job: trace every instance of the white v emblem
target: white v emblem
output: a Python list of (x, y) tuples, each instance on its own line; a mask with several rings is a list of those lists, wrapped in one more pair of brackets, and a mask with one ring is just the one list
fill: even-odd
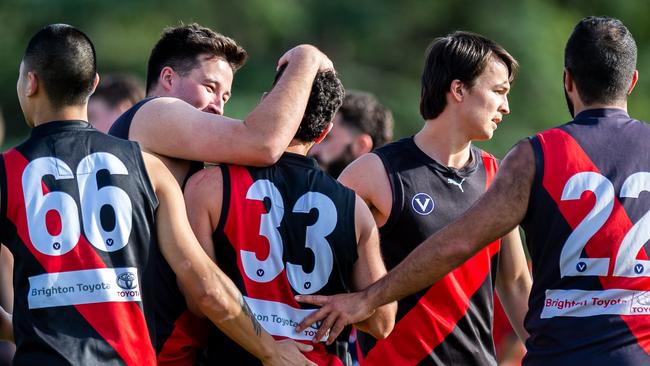
[(424, 204), (419, 198), (415, 198), (416, 203), (417, 203), (423, 213), (426, 209), (430, 201), (431, 201), (430, 198), (425, 198), (424, 200)]
[(433, 199), (428, 194), (424, 193), (417, 193), (412, 199), (411, 203), (413, 210), (417, 213), (421, 215), (426, 215), (430, 214), (433, 210), (435, 205)]

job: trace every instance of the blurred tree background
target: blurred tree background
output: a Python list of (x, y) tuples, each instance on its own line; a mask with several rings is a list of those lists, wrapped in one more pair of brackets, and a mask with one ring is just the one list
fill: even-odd
[(607, 15), (621, 19), (633, 33), (639, 48), (638, 66), (640, 79), (629, 105), (630, 113), (639, 119), (650, 120), (650, 105), (645, 103), (650, 95), (650, 81), (644, 77), (650, 69), (650, 57), (647, 45), (650, 41), (650, 26), (645, 17), (650, 11), (650, 2), (639, 0), (616, 2), (609, 0), (454, 0), (435, 1), (413, 0), (389, 1), (367, 0), (276, 0), (272, 1), (256, 0), (189, 0), (179, 1), (129, 0), (96, 1), (86, 0), (1, 0), (0, 10), (0, 106), (7, 122), (7, 138), (4, 149), (18, 142), (28, 133), (20, 111), (15, 89), (19, 63), (28, 38), (45, 24), (61, 22), (72, 24), (87, 33), (97, 46), (99, 73), (126, 71), (135, 73), (144, 80), (148, 54), (165, 26), (196, 22), (236, 39), (249, 52), (250, 62), (236, 74), (232, 97), (226, 108), (226, 115), (242, 118), (254, 107), (260, 96), (271, 84), (277, 60), (284, 51), (299, 43), (314, 43), (331, 57), (347, 89), (373, 91), (393, 112), (396, 120), (395, 138), (415, 133), (423, 123), (418, 112), (420, 87), (419, 82), (425, 50), (433, 38), (461, 29), (480, 33), (499, 42), (519, 60), (521, 69), (510, 96), (511, 113), (500, 126), (493, 140), (478, 144), (500, 157), (518, 140), (539, 130), (565, 122), (569, 119), (562, 88), (563, 50), (567, 38), (576, 22), (586, 15)]

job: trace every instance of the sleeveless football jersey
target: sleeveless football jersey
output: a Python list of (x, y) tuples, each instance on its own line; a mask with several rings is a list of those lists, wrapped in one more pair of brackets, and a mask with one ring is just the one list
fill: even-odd
[[(496, 365), (494, 345), (491, 334), (493, 307), (493, 290), (500, 243), (496, 241), (478, 253), (461, 266), (430, 287), (399, 301), (395, 327), (390, 335), (385, 339), (377, 341), (369, 335), (359, 332), (359, 342), (364, 355), (363, 365)], [(398, 264), (425, 239), (457, 218), (481, 196), (490, 184), (497, 168), (496, 158), (472, 146), (470, 163), (461, 169), (453, 169), (437, 163), (417, 147), (412, 136), (386, 145), (373, 152), (381, 158), (391, 184), (393, 199), (392, 209), (386, 224), (380, 228), (382, 255), (389, 271)]]
[[(204, 320), (198, 318), (188, 310), (184, 297), (178, 286), (175, 274), (161, 253), (154, 258), (157, 268), (157, 286), (155, 307), (156, 325), (156, 342), (155, 346), (159, 365), (189, 366), (194, 364), (196, 360), (196, 350), (205, 347), (207, 335), (207, 327)], [(137, 111), (146, 103), (157, 97), (150, 97), (142, 100), (123, 113), (114, 123), (109, 131), (109, 134), (123, 139), (128, 140), (131, 123)], [(184, 182), (194, 173), (203, 168), (203, 162), (192, 162), (190, 169)]]
[[(311, 343), (317, 328), (310, 328), (299, 334), (294, 329), (298, 323), (312, 311), (313, 306), (297, 303), (293, 296), (299, 294), (315, 294), (330, 295), (349, 291), (353, 265), (357, 258), (357, 245), (355, 227), (355, 194), (318, 168), (314, 159), (286, 152), (275, 165), (265, 168), (256, 168), (228, 165), (222, 165), (224, 187), (222, 215), (214, 234), (215, 251), (218, 264), (239, 288), (256, 318), (265, 330), (278, 339), (287, 338)], [(216, 365), (225, 355), (243, 365), (262, 364), (215, 328), (210, 335), (207, 358)], [(330, 348), (321, 343), (315, 345), (315, 350), (306, 356), (320, 365), (343, 365), (335, 346), (346, 348), (349, 330)]]
[(157, 200), (146, 172), (140, 149), (136, 143), (120, 140), (101, 133), (82, 121), (55, 121), (35, 127), (27, 140), (15, 148), (3, 153), (0, 165), (0, 181), (2, 185), (1, 239), (14, 255), (14, 313), (13, 321), (17, 350), (14, 365), (155, 365), (156, 361), (152, 345), (154, 296), (152, 291), (155, 274), (148, 261), (158, 250), (155, 240), (154, 219)]
[(625, 111), (618, 109), (595, 109), (582, 112), (572, 122), (543, 132), (530, 139), (535, 157), (536, 169), (527, 216), (522, 223), (533, 265), (533, 284), (525, 326), (531, 335), (527, 342), (526, 365), (650, 365), (650, 264), (647, 253), (650, 236), (650, 151), (650, 126), (629, 117)]

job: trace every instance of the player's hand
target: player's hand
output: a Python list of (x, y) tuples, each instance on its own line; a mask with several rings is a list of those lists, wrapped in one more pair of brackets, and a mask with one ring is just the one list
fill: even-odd
[(371, 308), (363, 292), (359, 292), (348, 294), (342, 294), (331, 296), (309, 295), (299, 295), (295, 297), (298, 302), (311, 304), (321, 306), (321, 308), (304, 319), (295, 330), (299, 333), (316, 322), (323, 320), (313, 340), (315, 342), (323, 339), (329, 330), (329, 335), (327, 339), (327, 344), (332, 344), (336, 338), (347, 325), (360, 322), (368, 318), (373, 314), (375, 309)]
[(311, 45), (306, 44), (302, 44), (295, 47), (286, 52), (279, 60), (277, 66), (278, 70), (283, 64), (292, 62), (292, 60), (303, 58), (310, 58), (314, 63), (318, 63), (319, 67), (319, 71), (325, 71), (329, 70), (334, 71), (334, 66), (332, 61), (323, 53), (315, 47)]
[(263, 362), (264, 366), (318, 366), (306, 358), (303, 354), (303, 352), (309, 352), (313, 350), (313, 346), (297, 342), (290, 339), (286, 339), (284, 340), (276, 341), (276, 352), (272, 358)]

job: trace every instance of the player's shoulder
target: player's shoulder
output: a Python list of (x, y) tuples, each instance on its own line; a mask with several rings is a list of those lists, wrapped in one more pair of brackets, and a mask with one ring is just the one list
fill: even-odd
[(343, 184), (356, 190), (358, 184), (368, 184), (372, 185), (373, 180), (386, 176), (386, 174), (382, 160), (377, 154), (371, 152), (361, 156), (348, 165), (339, 176), (338, 180)]
[(221, 181), (223, 176), (221, 166), (216, 166), (210, 166), (206, 168), (200, 170), (193, 174), (188, 180), (188, 185), (192, 184), (198, 186), (209, 186), (217, 181)]
[(185, 108), (194, 108), (188, 103), (181, 99), (174, 97), (152, 97), (139, 102), (142, 103), (138, 109), (138, 113), (151, 113), (151, 112), (159, 114), (163, 111), (165, 112), (171, 109)]
[[(156, 127), (160, 123), (170, 119), (166, 116), (176, 116), (180, 114), (188, 114), (197, 110), (186, 102), (178, 98), (172, 97), (153, 97), (144, 99), (137, 104), (131, 107), (123, 116), (131, 115), (132, 124), (136, 127), (140, 127), (144, 125)], [(176, 121), (174, 123), (182, 126), (183, 124)]]
[(353, 190), (369, 205), (383, 214), (390, 212), (390, 208), (392, 204), (392, 187), (388, 173), (381, 159), (376, 154), (368, 153), (358, 159), (347, 167), (338, 178), (340, 182)]
[(362, 155), (355, 160), (347, 166), (344, 170), (342, 174), (346, 172), (346, 171), (355, 172), (380, 171), (384, 171), (382, 160), (380, 156), (374, 151)]
[(221, 166), (211, 166), (200, 170), (193, 174), (188, 180), (185, 186), (184, 190), (186, 197), (191, 196), (196, 197), (205, 196), (203, 195), (209, 196), (222, 189), (223, 185), (223, 175)]

